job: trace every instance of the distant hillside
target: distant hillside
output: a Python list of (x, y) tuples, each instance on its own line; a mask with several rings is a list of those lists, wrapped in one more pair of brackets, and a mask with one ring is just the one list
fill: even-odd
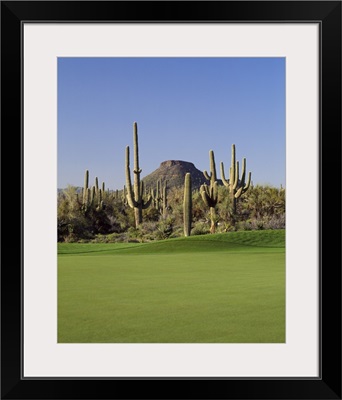
[[(176, 160), (169, 160), (161, 163), (159, 168), (154, 171), (142, 179), (144, 182), (146, 188), (155, 187), (158, 180), (160, 180), (163, 182), (167, 181), (168, 188), (184, 186), (184, 180), (186, 173), (190, 173), (192, 180), (192, 189), (198, 189), (203, 183), (210, 184), (205, 178), (202, 171), (197, 169), (193, 163), (184, 161)], [(219, 183), (222, 182), (218, 179)]]

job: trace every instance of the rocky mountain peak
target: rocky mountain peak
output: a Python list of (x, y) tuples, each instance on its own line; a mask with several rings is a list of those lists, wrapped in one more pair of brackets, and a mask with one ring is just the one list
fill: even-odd
[(167, 181), (168, 188), (174, 187), (178, 187), (183, 186), (184, 182), (185, 174), (190, 172), (192, 180), (192, 188), (197, 189), (204, 183), (208, 183), (204, 176), (202, 171), (198, 170), (192, 162), (190, 162), (179, 160), (168, 160), (161, 163), (158, 169), (157, 169), (147, 176), (143, 178), (146, 188), (150, 187), (155, 188), (158, 180), (160, 180), (163, 182)]

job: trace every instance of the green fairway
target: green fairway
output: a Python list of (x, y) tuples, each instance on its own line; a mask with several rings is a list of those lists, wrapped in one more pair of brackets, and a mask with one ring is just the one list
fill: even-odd
[(58, 343), (285, 343), (285, 230), (274, 231), (253, 231), (189, 237), (142, 244), (123, 243), (117, 244), (58, 244)]

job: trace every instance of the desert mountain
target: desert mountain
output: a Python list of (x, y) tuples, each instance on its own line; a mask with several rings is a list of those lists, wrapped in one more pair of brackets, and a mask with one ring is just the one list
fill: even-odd
[(166, 181), (168, 188), (183, 186), (184, 182), (185, 174), (190, 172), (192, 180), (192, 188), (197, 189), (204, 183), (209, 184), (209, 181), (204, 178), (203, 172), (197, 169), (193, 163), (185, 161), (175, 160), (169, 160), (161, 163), (159, 168), (154, 171), (142, 179), (144, 182), (146, 188), (155, 188), (158, 180), (161, 180), (162, 183)]

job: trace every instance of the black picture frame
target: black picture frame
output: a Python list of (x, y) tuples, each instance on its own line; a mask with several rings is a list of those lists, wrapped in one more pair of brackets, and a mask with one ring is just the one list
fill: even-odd
[[(1, 398), (6, 399), (169, 399), (174, 398), (197, 399), (341, 399), (341, 240), (340, 236), (341, 208), (341, 16), (341, 1), (158, 1), (154, 2), (136, 1), (1, 1), (1, 70), (2, 98), (1, 111), (2, 187), (1, 300)], [(22, 100), (21, 51), (22, 44), (21, 29), (23, 21), (55, 22), (60, 21), (89, 22), (93, 21), (138, 22), (225, 22), (229, 21), (302, 22), (319, 22), (321, 31), (320, 56), (321, 61), (320, 132), (319, 176), (320, 180), (320, 372), (319, 378), (194, 378), (123, 378), (103, 379), (87, 377), (80, 379), (66, 378), (61, 379), (45, 378), (23, 379), (21, 375), (22, 367), (22, 292), (21, 269), (23, 264), (22, 221), (23, 210), (22, 185)], [(301, 176), (303, 180), (310, 171), (302, 171)], [(162, 380), (162, 386), (154, 384), (156, 380)]]

